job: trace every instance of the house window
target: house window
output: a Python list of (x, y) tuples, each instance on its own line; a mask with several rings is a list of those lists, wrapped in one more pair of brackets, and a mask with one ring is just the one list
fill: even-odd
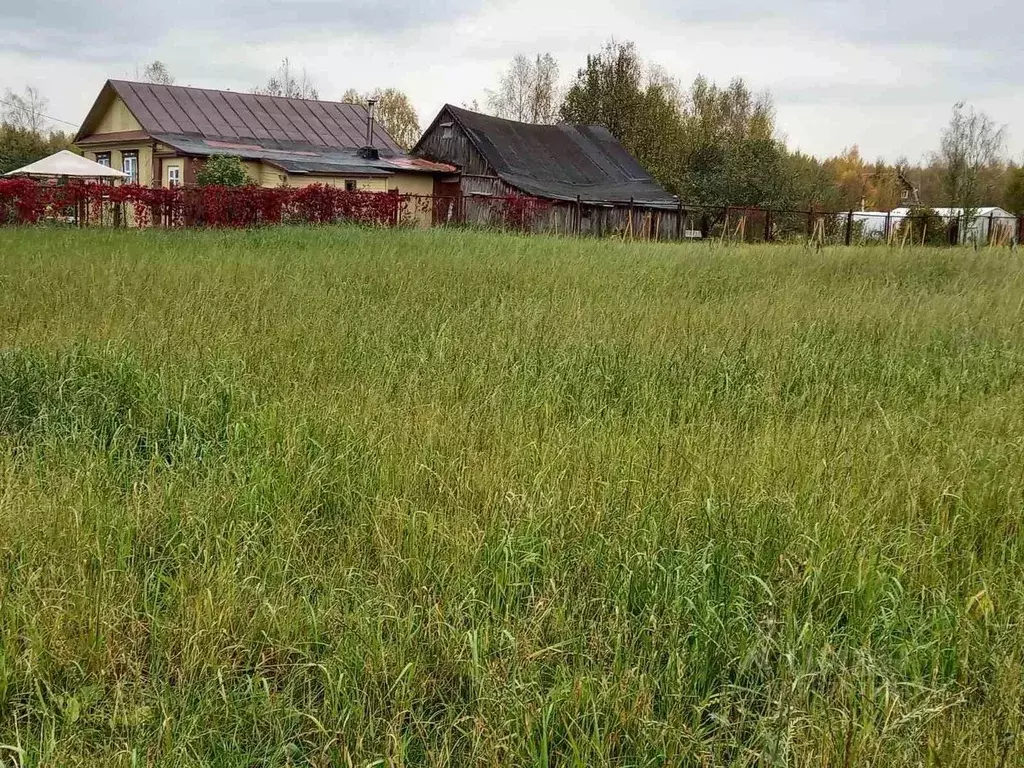
[(168, 187), (176, 187), (181, 185), (181, 170), (180, 166), (175, 165), (173, 166), (169, 166), (167, 170), (167, 183)]
[(353, 192), (357, 191), (357, 181), (350, 179), (345, 180), (345, 190), (348, 192)]
[(95, 162), (101, 165), (109, 168), (111, 165), (111, 154), (108, 152), (101, 153), (95, 153)]
[(901, 196), (904, 201), (908, 200), (910, 196), (910, 194), (909, 190), (904, 189), (902, 192)]
[(122, 154), (122, 172), (129, 176), (128, 183), (138, 184), (139, 178), (138, 151), (124, 151)]
[(441, 140), (448, 141), (452, 139), (454, 135), (453, 126), (452, 122), (446, 122), (441, 124)]

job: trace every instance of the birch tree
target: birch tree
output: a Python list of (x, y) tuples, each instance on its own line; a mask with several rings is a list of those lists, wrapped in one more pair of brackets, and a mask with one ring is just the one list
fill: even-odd
[(497, 90), (487, 92), (487, 105), (493, 115), (507, 119), (536, 124), (551, 124), (557, 122), (560, 100), (558, 63), (550, 53), (539, 54), (533, 59), (521, 54), (514, 58), (508, 68), (501, 76)]
[(15, 92), (9, 88), (4, 91), (2, 117), (3, 123), (17, 130), (25, 131), (33, 134), (42, 135), (47, 123), (47, 119), (44, 114), (49, 103), (37, 88), (30, 86), (26, 86), (21, 94)]
[(999, 161), (1004, 146), (1005, 130), (997, 126), (991, 118), (983, 112), (979, 113), (961, 101), (954, 105), (950, 121), (943, 133), (937, 159), (942, 166), (944, 190), (953, 207), (962, 208), (965, 222), (972, 222), (976, 216), (986, 190), (982, 182), (982, 172)]
[(175, 81), (166, 64), (159, 60), (155, 60), (147, 65), (143, 71), (143, 80), (148, 83), (164, 85), (173, 85)]
[(289, 58), (285, 57), (276, 72), (270, 77), (265, 85), (253, 89), (253, 94), (312, 100), (319, 100), (319, 92), (304, 68), (300, 73), (293, 71)]

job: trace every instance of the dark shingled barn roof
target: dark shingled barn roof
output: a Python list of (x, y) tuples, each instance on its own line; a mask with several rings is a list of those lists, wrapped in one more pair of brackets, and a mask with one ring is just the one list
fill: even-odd
[[(218, 140), (241, 140), (282, 148), (303, 146), (334, 149), (356, 149), (366, 144), (367, 108), (362, 105), (307, 100), (185, 87), (110, 80), (105, 85), (76, 137), (78, 142), (93, 134), (97, 123), (116, 96), (120, 96), (146, 133), (194, 137)], [(374, 121), (373, 145), (382, 151), (402, 154), (402, 150), (380, 124)]]
[(463, 129), (494, 171), (504, 181), (530, 195), (549, 199), (576, 200), (578, 195), (584, 202), (629, 202), (674, 206), (677, 202), (602, 125), (539, 125), (520, 123), (477, 113), (446, 104), (445, 109)]

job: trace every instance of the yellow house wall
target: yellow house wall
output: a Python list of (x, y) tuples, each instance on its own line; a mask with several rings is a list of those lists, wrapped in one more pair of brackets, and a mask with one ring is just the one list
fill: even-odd
[[(397, 174), (390, 177), (376, 178), (355, 177), (358, 191), (381, 193), (396, 190), (402, 194), (419, 196), (423, 199), (413, 199), (408, 203), (404, 216), (404, 223), (416, 226), (430, 227), (433, 217), (433, 208), (431, 199), (434, 189), (434, 177), (428, 174)], [(344, 188), (346, 180), (354, 178), (341, 176), (314, 176), (288, 175), (279, 168), (264, 163), (261, 169), (260, 184), (265, 187), (278, 187), (283, 185), (293, 188), (302, 188), (316, 184), (320, 184)]]
[[(288, 187), (301, 188), (317, 184), (344, 188), (347, 180), (353, 180), (353, 177), (335, 176), (318, 176), (288, 175), (285, 182)], [(356, 177), (357, 190), (368, 192), (386, 192), (388, 188), (388, 178), (372, 178)], [(279, 174), (279, 169), (270, 169)], [(272, 186), (280, 186), (279, 182)]]
[(243, 161), (242, 164), (247, 175), (252, 182), (256, 184), (261, 184), (263, 168), (263, 164), (258, 161)]
[(128, 143), (105, 147), (91, 147), (84, 153), (87, 158), (96, 161), (99, 154), (109, 153), (111, 167), (117, 170), (121, 170), (123, 166), (123, 153), (127, 151), (138, 151), (139, 185), (148, 186), (152, 185), (153, 179), (152, 175), (153, 153), (152, 144), (143, 142), (128, 142)]
[[(123, 150), (137, 149), (138, 153), (139, 175), (139, 184), (143, 186), (152, 186), (154, 180), (152, 175), (153, 169), (153, 149), (151, 144), (140, 144), (137, 146), (123, 147), (122, 149), (112, 153), (112, 163), (116, 163), (115, 168), (122, 169), (121, 155)], [(117, 156), (116, 161), (113, 155)]]
[(400, 193), (405, 194), (429, 196), (433, 196), (434, 186), (434, 177), (428, 174), (398, 174), (389, 180), (389, 189), (397, 189)]
[(264, 187), (275, 188), (287, 184), (288, 177), (286, 173), (279, 168), (263, 163), (260, 170), (259, 184)]
[(120, 97), (116, 97), (96, 127), (94, 134), (142, 130), (141, 126)]
[(186, 159), (181, 157), (171, 157), (161, 159), (161, 174), (160, 185), (166, 187), (170, 187), (169, 170), (172, 168), (178, 168), (179, 172), (179, 177), (180, 183), (184, 184), (184, 179)]
[(397, 189), (401, 194), (417, 196), (408, 200), (405, 207), (404, 222), (419, 227), (429, 227), (433, 221), (433, 202), (431, 198), (434, 192), (434, 177), (428, 174), (398, 174), (389, 180), (389, 189)]
[[(431, 198), (434, 191), (434, 178), (429, 174), (397, 174), (391, 177), (377, 178), (356, 177), (357, 189), (365, 192), (384, 193), (396, 189), (400, 194), (420, 196), (422, 199), (413, 199), (407, 204), (404, 219), (405, 224), (427, 227), (431, 225), (433, 218), (433, 208)], [(259, 178), (263, 187), (278, 187), (283, 185), (294, 188), (302, 188), (315, 184), (340, 187), (344, 188), (346, 180), (354, 178), (341, 176), (316, 176), (286, 175), (284, 171), (268, 164), (263, 164)]]

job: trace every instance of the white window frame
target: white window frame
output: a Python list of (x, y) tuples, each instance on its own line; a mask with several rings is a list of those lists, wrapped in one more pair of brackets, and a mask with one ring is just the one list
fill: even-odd
[(139, 157), (137, 151), (126, 151), (122, 153), (122, 172), (129, 176), (128, 183), (139, 184)]
[(101, 153), (96, 153), (95, 160), (98, 164), (108, 168), (112, 167), (111, 166), (111, 153), (107, 152), (103, 152)]
[(181, 185), (181, 165), (170, 165), (167, 169), (167, 185), (171, 188), (176, 187)]

